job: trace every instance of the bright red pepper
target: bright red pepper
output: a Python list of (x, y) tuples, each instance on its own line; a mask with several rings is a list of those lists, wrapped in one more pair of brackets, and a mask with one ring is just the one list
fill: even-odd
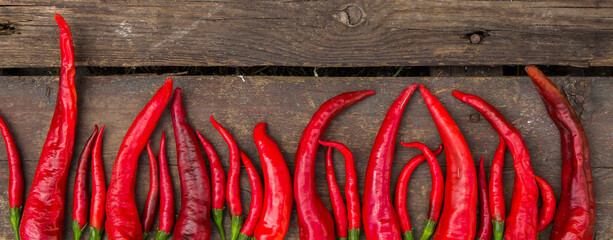
[(74, 237), (76, 240), (80, 239), (81, 233), (86, 227), (88, 218), (87, 217), (89, 200), (87, 194), (87, 181), (89, 160), (99, 127), (96, 124), (93, 132), (86, 142), (83, 150), (80, 155), (75, 180), (73, 191), (72, 226), (74, 233)]
[(494, 240), (502, 240), (504, 232), (504, 228), (506, 213), (503, 180), (502, 175), (506, 148), (506, 144), (503, 138), (499, 135), (499, 145), (496, 150), (492, 164), (489, 185), (489, 201), (492, 220)]
[(134, 239), (141, 240), (143, 233), (135, 200), (135, 190), (136, 176), (138, 161), (140, 154), (145, 147), (154, 129), (172, 94), (173, 82), (169, 77), (164, 84), (155, 94), (136, 118), (127, 132), (122, 142), (113, 166), (110, 185), (107, 192), (106, 209), (107, 220), (105, 226), (109, 239)]
[(417, 142), (405, 143), (401, 142), (402, 145), (406, 147), (414, 147), (420, 149), (425, 156), (429, 165), (431, 173), (432, 183), (430, 197), (430, 201), (428, 215), (428, 219), (425, 226), (421, 239), (426, 240), (430, 237), (436, 228), (437, 222), (439, 218), (441, 211), (441, 207), (443, 202), (444, 186), (444, 181), (442, 171), (434, 153), (428, 148), (425, 144)]
[(210, 118), (212, 124), (222, 136), (226, 142), (229, 148), (229, 166), (226, 191), (226, 196), (231, 216), (232, 227), (231, 225), (231, 240), (236, 240), (243, 225), (243, 217), (240, 193), (240, 151), (234, 137), (220, 124), (211, 115)]
[(163, 130), (160, 144), (159, 153), (158, 160), (159, 158), (160, 181), (160, 189), (159, 218), (158, 231), (156, 235), (156, 240), (165, 240), (171, 232), (174, 224), (175, 211), (174, 208), (174, 193), (172, 183), (172, 179), (169, 172), (167, 159), (166, 154), (165, 133)]
[(592, 175), (590, 161), (590, 154), (588, 141), (580, 119), (566, 98), (548, 78), (540, 70), (530, 65), (526, 70), (532, 81), (537, 87), (549, 115), (560, 131), (562, 155), (562, 170), (561, 193), (554, 219), (554, 225), (552, 230), (551, 239), (592, 239), (594, 224), (596, 217)]
[(285, 237), (289, 224), (293, 201), (291, 177), (284, 158), (277, 144), (266, 134), (266, 123), (258, 123), (253, 130), (255, 144), (258, 150), (263, 171), (264, 183), (264, 196), (262, 212), (254, 232), (254, 238), (258, 240), (281, 240)]
[(212, 207), (212, 215), (213, 219), (219, 230), (222, 240), (225, 240), (225, 232), (223, 226), (223, 213), (226, 195), (225, 190), (226, 179), (225, 172), (222, 165), (217, 153), (209, 141), (205, 138), (196, 130), (197, 135), (204, 149), (206, 154), (209, 161), (209, 165), (211, 169), (211, 176), (212, 196), (213, 200)]
[[(402, 240), (410, 240), (414, 239), (412, 228), (409, 215), (408, 210), (406, 206), (407, 186), (413, 171), (421, 163), (426, 160), (426, 156), (423, 153), (414, 157), (407, 162), (404, 166), (401, 172), (396, 186), (395, 193), (395, 209), (399, 219), (400, 225), (402, 232)], [(441, 144), (438, 149), (432, 153), (436, 156), (438, 155), (443, 151), (443, 147)], [(430, 234), (426, 236), (426, 231), (422, 235), (422, 239), (429, 237), (434, 229), (432, 228)], [(429, 219), (432, 217), (428, 216), (428, 222), (426, 223), (433, 222)], [(430, 206), (431, 208), (434, 202), (430, 201)], [(440, 213), (440, 203), (438, 207)], [(429, 215), (434, 212), (429, 211)], [(438, 190), (442, 193), (442, 189)], [(439, 171), (440, 173), (440, 166)], [(431, 197), (432, 200), (432, 194)]]
[[(328, 189), (332, 207), (333, 211), (332, 210), (335, 223), (335, 227), (336, 235), (338, 240), (347, 240), (348, 236), (348, 229), (347, 210), (339, 188), (335, 178), (334, 167), (332, 157), (332, 152), (333, 148), (328, 146), (326, 154), (326, 172)], [(322, 142), (320, 139), (320, 145)]]
[(395, 149), (398, 130), (404, 110), (409, 100), (417, 85), (413, 84), (402, 92), (390, 107), (377, 135), (371, 151), (366, 173), (363, 203), (363, 214), (364, 228), (367, 239), (377, 239), (396, 240), (401, 238), (401, 234), (397, 216), (392, 203), (390, 194), (391, 174), (391, 170)]
[(211, 191), (209, 179), (203, 155), (199, 147), (196, 135), (186, 120), (186, 115), (181, 96), (181, 88), (177, 88), (174, 93), (171, 106), (171, 114), (177, 151), (177, 161), (181, 183), (181, 207), (174, 231), (173, 235), (173, 239), (210, 239), (211, 235)]
[(260, 177), (251, 161), (245, 153), (241, 151), (241, 159), (247, 171), (251, 185), (251, 191), (252, 195), (251, 199), (250, 208), (248, 216), (243, 225), (238, 238), (240, 240), (247, 240), (251, 239), (256, 226), (260, 218), (262, 212), (263, 194), (263, 190)]
[(157, 160), (152, 150), (149, 142), (146, 147), (148, 155), (150, 168), (150, 185), (145, 205), (144, 211), (142, 215), (143, 239), (147, 239), (148, 235), (151, 230), (155, 216), (159, 199), (159, 173), (157, 164)]
[(436, 230), (433, 239), (474, 239), (476, 232), (476, 218), (478, 193), (477, 188), (477, 179), (475, 167), (470, 151), (462, 134), (454, 121), (444, 107), (436, 97), (432, 94), (422, 85), (420, 85), (420, 91), (431, 114), (445, 147), (446, 169), (446, 177), (443, 210)]
[(297, 207), (300, 239), (307, 240), (334, 240), (335, 236), (334, 231), (334, 222), (327, 208), (317, 193), (315, 179), (315, 157), (319, 146), (318, 141), (325, 132), (333, 118), (344, 109), (369, 96), (374, 95), (374, 91), (367, 90), (363, 91), (350, 92), (341, 94), (323, 103), (314, 115), (302, 134), (295, 156), (294, 189), (293, 189)]
[(24, 185), (23, 174), (21, 168), (21, 159), (15, 142), (4, 120), (0, 116), (0, 129), (6, 146), (7, 156), (9, 164), (9, 191), (8, 189), (9, 200), (10, 220), (13, 227), (16, 239), (19, 239), (19, 225), (23, 208), (23, 201)]
[(480, 207), (479, 211), (480, 215), (480, 226), (477, 233), (477, 240), (487, 240), (491, 239), (492, 233), (492, 220), (490, 211), (489, 207), (488, 188), (484, 165), (484, 157), (482, 156), (480, 160), (479, 166), (478, 177), (479, 197), (480, 201), (479, 205)]
[(68, 25), (60, 15), (56, 14), (55, 19), (60, 30), (61, 57), (62, 61), (60, 73), (59, 90), (57, 95), (56, 106), (49, 130), (26, 203), (20, 227), (20, 238), (26, 240), (33, 239), (61, 239), (63, 233), (66, 190), (67, 179), (73, 152), (77, 115), (77, 97), (74, 78), (75, 74), (74, 55), (72, 36)]
[(89, 221), (90, 225), (90, 240), (101, 240), (104, 226), (105, 214), (106, 187), (104, 169), (102, 157), (102, 136), (105, 126), (103, 125), (97, 135), (92, 152), (92, 163), (91, 167), (92, 185), (92, 196), (90, 208), (90, 217)]
[(506, 219), (505, 233), (504, 237), (508, 240), (520, 239), (524, 240), (537, 238), (537, 211), (538, 189), (534, 177), (527, 148), (518, 130), (510, 123), (505, 118), (497, 109), (477, 96), (467, 94), (457, 91), (453, 91), (453, 95), (461, 101), (471, 106), (481, 113), (484, 117), (504, 139), (514, 159), (515, 180), (511, 208), (509, 215)]
[(544, 230), (547, 226), (553, 219), (555, 211), (556, 205), (556, 200), (552, 189), (550, 185), (543, 179), (535, 175), (535, 179), (539, 188), (542, 201), (542, 205), (539, 211), (538, 221), (538, 225), (537, 230), (539, 233)]

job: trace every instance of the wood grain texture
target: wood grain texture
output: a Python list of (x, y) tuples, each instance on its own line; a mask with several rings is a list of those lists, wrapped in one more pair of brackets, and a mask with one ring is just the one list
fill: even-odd
[[(561, 163), (558, 131), (550, 120), (536, 91), (527, 77), (495, 77), (377, 78), (240, 77), (236, 76), (214, 77), (175, 77), (176, 87), (182, 87), (188, 121), (210, 140), (220, 155), (224, 168), (228, 168), (228, 148), (207, 119), (211, 113), (234, 134), (241, 148), (252, 158), (257, 169), (262, 170), (252, 136), (253, 127), (260, 121), (268, 122), (268, 133), (278, 142), (292, 174), (294, 169), (294, 154), (303, 129), (321, 103), (342, 92), (365, 89), (375, 90), (376, 94), (343, 111), (332, 123), (324, 138), (343, 142), (354, 152), (361, 191), (370, 149), (388, 107), (403, 89), (413, 83), (424, 83), (444, 104), (463, 132), (475, 160), (484, 154), (488, 171), (499, 139), (482, 116), (470, 116), (477, 112), (451, 96), (451, 91), (457, 89), (481, 96), (499, 109), (521, 132), (529, 148), (535, 173), (548, 180), (559, 197)], [(71, 195), (78, 156), (94, 124), (106, 124), (103, 140), (103, 158), (108, 183), (114, 158), (124, 135), (136, 115), (165, 79), (164, 75), (135, 76), (77, 77), (77, 87), (79, 112), (75, 153), (68, 186)], [(597, 208), (595, 239), (613, 239), (613, 229), (609, 224), (613, 219), (613, 195), (606, 190), (613, 182), (613, 134), (609, 123), (613, 116), (613, 79), (560, 77), (553, 79), (570, 97), (581, 116), (590, 142)], [(23, 158), (26, 192), (28, 192), (53, 111), (57, 89), (57, 77), (12, 77), (0, 76), (0, 113), (12, 131)], [(435, 127), (420, 94), (416, 93), (409, 102), (400, 128), (399, 141), (420, 141), (434, 147), (441, 142)], [(429, 172), (426, 165), (418, 167), (409, 184), (409, 210), (417, 233), (421, 234), (426, 216), (430, 181)], [(0, 208), (5, 209), (0, 212), (0, 239), (9, 239), (13, 236), (8, 219), (8, 171), (5, 148), (0, 145)], [(180, 187), (170, 113), (166, 110), (153, 136), (152, 145), (157, 147), (162, 130), (167, 130), (168, 154), (177, 200), (177, 210), (181, 204), (178, 195)], [(142, 211), (148, 188), (148, 168), (145, 153), (140, 158), (137, 188), (137, 204)], [(392, 173), (392, 188), (403, 165), (418, 152), (414, 149), (398, 147)], [(507, 154), (504, 176), (507, 201), (511, 199), (513, 173), (511, 156)], [(316, 175), (318, 191), (329, 207), (324, 171), (318, 171)], [(243, 171), (241, 179), (243, 205), (248, 207), (250, 192), (247, 174)], [(294, 211), (287, 239), (298, 239), (297, 219)], [(343, 164), (335, 167), (340, 186), (344, 186)], [(324, 169), (324, 149), (321, 147), (316, 168)], [(72, 230), (65, 228), (65, 239), (72, 239)], [(71, 198), (67, 198), (67, 210), (72, 208)], [(213, 239), (219, 239), (217, 231), (213, 226)], [(228, 231), (231, 219), (226, 216), (225, 223)], [(342, 162), (340, 153), (335, 153), (335, 158)], [(445, 167), (444, 155), (438, 161)], [(66, 222), (67, 227), (71, 217), (68, 211)], [(548, 231), (542, 236), (547, 239)]]
[[(73, 29), (77, 66), (246, 66), (265, 65), (335, 67), (473, 65), (533, 64), (587, 66), (613, 66), (613, 2), (597, 0), (579, 1), (562, 0), (504, 1), (441, 0), (437, 1), (402, 0), (381, 1), (345, 0), (323, 1), (263, 1), (229, 0), (225, 1), (97, 0), (63, 1), (37, 0), (16, 1), (0, 0), (0, 50), (3, 54), (0, 68), (47, 67), (59, 66), (58, 31), (53, 20), (53, 13), (61, 13)], [(470, 43), (471, 34), (477, 34), (482, 40), (478, 43)]]

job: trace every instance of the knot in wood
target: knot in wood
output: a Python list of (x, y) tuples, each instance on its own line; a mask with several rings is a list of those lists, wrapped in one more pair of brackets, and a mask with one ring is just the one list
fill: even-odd
[(480, 114), (478, 113), (473, 113), (475, 114), (471, 114), (469, 118), (470, 120), (470, 122), (476, 123), (480, 121)]
[(362, 22), (363, 22), (364, 18), (364, 12), (361, 7), (354, 5), (349, 5), (336, 14), (334, 16), (342, 23), (348, 26), (353, 27), (351, 26), (356, 26)]

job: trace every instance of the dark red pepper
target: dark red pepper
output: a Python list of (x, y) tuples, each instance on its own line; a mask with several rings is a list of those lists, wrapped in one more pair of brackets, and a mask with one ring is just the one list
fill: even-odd
[(482, 156), (480, 160), (478, 174), (479, 199), (480, 199), (479, 207), (480, 219), (480, 226), (477, 233), (477, 240), (487, 240), (491, 239), (492, 233), (492, 220), (490, 211), (489, 207), (488, 188), (484, 165), (484, 157)]
[[(338, 240), (347, 240), (348, 236), (348, 227), (347, 210), (339, 188), (335, 178), (334, 168), (332, 156), (332, 152), (333, 148), (329, 146), (326, 153), (326, 173), (328, 189), (332, 207), (333, 211), (332, 210), (335, 223), (335, 227), (336, 235)], [(322, 142), (320, 139), (320, 145)]]
[(333, 118), (344, 109), (369, 96), (373, 95), (375, 91), (362, 91), (350, 92), (341, 94), (323, 103), (314, 115), (302, 134), (296, 153), (295, 162), (294, 189), (293, 189), (297, 207), (300, 239), (307, 240), (334, 240), (335, 236), (334, 231), (334, 222), (327, 208), (317, 193), (315, 179), (315, 157), (319, 146), (318, 141), (325, 132)]
[(489, 185), (489, 197), (490, 209), (492, 220), (494, 240), (502, 240), (504, 232), (504, 228), (506, 213), (504, 191), (502, 173), (503, 169), (506, 146), (504, 139), (499, 135), (499, 145), (496, 150), (492, 164)]
[(150, 185), (145, 205), (144, 211), (142, 215), (143, 239), (147, 239), (148, 235), (151, 230), (155, 216), (159, 199), (159, 173), (157, 164), (157, 160), (152, 150), (149, 142), (146, 148), (147, 150), (150, 168)]
[(219, 230), (222, 240), (225, 240), (225, 234), (223, 226), (223, 213), (225, 202), (226, 193), (225, 192), (226, 176), (220, 160), (217, 153), (213, 147), (208, 140), (201, 135), (197, 130), (196, 132), (198, 137), (204, 149), (206, 154), (209, 161), (209, 165), (211, 169), (211, 176), (212, 196), (213, 200), (212, 207), (212, 215), (213, 219)]
[(167, 159), (166, 154), (165, 133), (166, 132), (162, 131), (162, 135), (160, 143), (159, 154), (160, 186), (159, 221), (158, 227), (158, 231), (156, 235), (156, 240), (165, 240), (171, 232), (173, 228), (174, 222), (175, 213), (174, 204), (174, 193), (172, 183), (172, 179), (169, 172)]
[(15, 142), (4, 120), (0, 116), (0, 129), (6, 146), (8, 162), (9, 162), (9, 191), (8, 189), (9, 200), (10, 220), (13, 227), (16, 239), (19, 240), (19, 225), (23, 208), (23, 201), (24, 185), (23, 174), (21, 168), (21, 159)]
[(172, 94), (173, 82), (169, 77), (164, 84), (155, 94), (136, 118), (127, 132), (122, 142), (113, 166), (110, 185), (107, 192), (106, 209), (107, 220), (105, 226), (108, 235), (110, 239), (134, 239), (141, 240), (143, 233), (135, 200), (135, 189), (137, 166), (140, 154), (145, 147), (154, 129)]
[(539, 211), (538, 219), (538, 223), (537, 230), (539, 233), (545, 229), (553, 219), (556, 207), (556, 200), (552, 189), (550, 185), (543, 179), (535, 175), (535, 179), (539, 188), (542, 201), (542, 205)]
[(238, 238), (240, 240), (248, 240), (252, 239), (253, 233), (258, 222), (260, 218), (262, 210), (263, 196), (263, 190), (260, 177), (251, 161), (245, 153), (241, 151), (241, 159), (247, 171), (251, 185), (251, 194), (252, 192), (249, 214), (243, 225)]
[(89, 159), (91, 156), (93, 146), (98, 130), (98, 126), (95, 124), (95, 129), (86, 142), (83, 150), (80, 155), (75, 180), (73, 191), (72, 226), (74, 233), (74, 237), (76, 240), (80, 239), (82, 232), (85, 228), (88, 220), (87, 216), (89, 208), (89, 200), (87, 194), (87, 183)]
[(90, 240), (101, 240), (104, 226), (105, 214), (106, 185), (102, 155), (102, 136), (105, 126), (103, 125), (97, 135), (92, 152), (92, 163), (91, 167), (92, 185), (92, 196), (90, 208), (90, 217), (89, 221), (90, 225)]
[(74, 55), (72, 36), (68, 25), (60, 15), (56, 14), (55, 19), (60, 30), (61, 61), (60, 78), (55, 110), (47, 137), (43, 147), (31, 188), (27, 198), (20, 227), (20, 235), (23, 240), (36, 239), (61, 239), (63, 234), (66, 190), (67, 179), (73, 152), (77, 115), (77, 97), (74, 78), (75, 74)]
[(367, 239), (378, 239), (395, 240), (401, 238), (401, 234), (398, 219), (392, 203), (390, 194), (391, 174), (391, 170), (395, 149), (398, 130), (404, 110), (409, 100), (417, 85), (413, 84), (402, 92), (390, 107), (377, 135), (371, 151), (368, 165), (366, 173), (363, 203), (363, 214), (364, 228)]

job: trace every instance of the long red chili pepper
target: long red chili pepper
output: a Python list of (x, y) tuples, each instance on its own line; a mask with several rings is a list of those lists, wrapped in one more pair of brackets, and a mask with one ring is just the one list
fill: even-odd
[(441, 212), (441, 207), (443, 202), (444, 186), (444, 181), (442, 171), (434, 153), (428, 148), (425, 144), (417, 142), (405, 143), (401, 142), (402, 145), (406, 147), (412, 147), (420, 149), (425, 156), (431, 171), (432, 184), (431, 188), (429, 209), (428, 214), (428, 219), (425, 226), (421, 239), (426, 240), (430, 237), (436, 228), (437, 223)]
[(543, 179), (535, 175), (535, 179), (540, 191), (540, 193), (542, 200), (542, 205), (539, 211), (538, 220), (538, 225), (537, 230), (539, 233), (544, 230), (547, 226), (553, 219), (555, 211), (556, 205), (556, 200), (552, 189), (550, 185)]
[(409, 100), (417, 85), (413, 84), (402, 92), (390, 107), (382, 124), (373, 145), (370, 155), (366, 173), (363, 203), (363, 214), (364, 228), (367, 239), (380, 239), (395, 240), (401, 238), (401, 234), (397, 216), (392, 203), (390, 194), (391, 170), (395, 149), (398, 130), (404, 110)]
[(283, 240), (289, 226), (292, 204), (293, 206), (292, 184), (290, 174), (284, 158), (278, 146), (266, 133), (266, 123), (258, 123), (253, 130), (255, 144), (258, 150), (263, 171), (264, 183), (264, 196), (262, 212), (254, 232), (254, 238), (258, 240)]
[(504, 162), (504, 158), (506, 149), (506, 144), (503, 138), (499, 135), (499, 145), (496, 150), (492, 164), (489, 185), (489, 201), (492, 220), (494, 240), (502, 240), (504, 232), (504, 228), (506, 213), (505, 201), (502, 174)]
[(104, 169), (102, 157), (102, 137), (105, 125), (103, 125), (97, 135), (92, 152), (92, 163), (91, 167), (92, 185), (92, 196), (90, 208), (90, 217), (89, 221), (90, 225), (90, 240), (100, 240), (102, 236), (104, 226), (105, 214), (106, 187)]
[(21, 159), (15, 142), (4, 120), (0, 116), (0, 131), (5, 142), (9, 164), (9, 192), (8, 190), (9, 200), (10, 220), (14, 230), (16, 239), (19, 240), (19, 225), (23, 208), (23, 199), (24, 187), (23, 174), (21, 168)]
[(422, 85), (420, 85), (420, 91), (431, 114), (445, 147), (446, 169), (446, 177), (443, 210), (436, 230), (433, 239), (474, 239), (476, 232), (476, 217), (478, 193), (477, 188), (477, 179), (475, 167), (470, 151), (462, 134), (454, 121), (439, 100)]
[(532, 81), (537, 87), (549, 115), (560, 131), (562, 155), (562, 170), (561, 193), (554, 219), (554, 225), (552, 230), (551, 239), (593, 239), (593, 229), (596, 215), (589, 147), (586, 135), (581, 122), (578, 116), (566, 98), (548, 78), (540, 70), (530, 65), (526, 70)]
[[(336, 148), (342, 153), (345, 159), (345, 170), (346, 174), (345, 187), (345, 194), (347, 201), (347, 210), (349, 223), (348, 230), (348, 240), (358, 240), (360, 234), (361, 216), (360, 197), (358, 191), (357, 172), (355, 168), (353, 153), (343, 144), (339, 142), (329, 141), (325, 142), (320, 140), (319, 143), (325, 146)], [(335, 178), (332, 174), (332, 179), (336, 182)], [(328, 161), (326, 158), (326, 165), (328, 165)], [(332, 173), (334, 173), (332, 167), (331, 169)], [(328, 151), (331, 151), (330, 147)], [(329, 158), (332, 158), (331, 154)]]
[(229, 166), (226, 191), (226, 196), (231, 216), (231, 240), (236, 240), (243, 225), (243, 217), (241, 200), (240, 195), (240, 151), (236, 142), (233, 136), (220, 124), (211, 115), (210, 120), (213, 125), (222, 136), (229, 147)]
[(171, 107), (171, 114), (177, 151), (177, 160), (181, 182), (181, 209), (176, 224), (173, 235), (173, 239), (210, 239), (211, 235), (211, 191), (209, 179), (203, 155), (199, 147), (197, 138), (192, 128), (186, 121), (186, 115), (181, 96), (181, 88), (176, 88), (173, 97)]
[(99, 127), (95, 124), (95, 128), (85, 145), (83, 150), (80, 155), (75, 180), (73, 191), (72, 226), (74, 233), (74, 237), (76, 240), (80, 239), (81, 234), (87, 224), (88, 207), (89, 202), (87, 194), (87, 181), (89, 160)]
[(518, 130), (512, 124), (508, 122), (500, 112), (491, 105), (480, 98), (476, 96), (457, 91), (453, 91), (453, 95), (461, 101), (471, 106), (481, 113), (484, 117), (504, 139), (514, 159), (515, 180), (511, 208), (510, 212), (506, 220), (506, 228), (504, 237), (508, 240), (521, 239), (537, 239), (537, 211), (538, 189), (534, 178), (534, 174), (530, 163), (529, 154), (526, 146)]
[(225, 240), (225, 234), (223, 226), (223, 213), (226, 195), (225, 190), (226, 179), (225, 172), (222, 165), (217, 153), (209, 141), (205, 138), (196, 130), (197, 135), (204, 149), (206, 154), (209, 161), (209, 165), (211, 169), (211, 176), (212, 196), (213, 200), (212, 207), (212, 213), (213, 219), (219, 230), (222, 240)]
[(323, 103), (314, 115), (302, 134), (295, 157), (294, 195), (297, 207), (300, 239), (307, 240), (332, 240), (335, 238), (334, 229), (334, 223), (332, 217), (321, 199), (317, 193), (315, 181), (315, 157), (319, 146), (318, 141), (325, 132), (333, 118), (344, 109), (369, 96), (374, 95), (374, 91), (367, 90), (363, 91), (350, 92), (341, 94)]
[(171, 232), (174, 224), (175, 211), (174, 208), (174, 193), (172, 183), (172, 179), (169, 172), (167, 159), (166, 154), (165, 133), (166, 132), (162, 131), (162, 135), (160, 143), (159, 153), (158, 160), (159, 158), (160, 181), (160, 189), (159, 218), (158, 231), (156, 235), (156, 240), (165, 240)]
[(146, 146), (148, 155), (150, 168), (150, 185), (145, 205), (144, 211), (142, 217), (143, 235), (143, 239), (147, 239), (148, 235), (151, 230), (155, 216), (159, 199), (159, 173), (157, 164), (157, 160), (151, 148), (150, 143)]
[(173, 82), (169, 77), (164, 84), (155, 94), (136, 118), (127, 132), (123, 140), (114, 163), (112, 172), (110, 185), (107, 193), (106, 210), (107, 220), (105, 225), (107, 233), (110, 239), (142, 239), (143, 233), (135, 200), (135, 193), (134, 189), (135, 185), (138, 160), (140, 154), (146, 145), (150, 136), (154, 129), (172, 94)]
[(481, 156), (478, 173), (478, 180), (479, 194), (480, 204), (479, 202), (480, 210), (480, 226), (477, 233), (477, 240), (487, 240), (491, 239), (492, 231), (492, 219), (489, 207), (488, 188), (484, 165), (484, 158), (485, 157)]
[(73, 152), (77, 113), (77, 97), (74, 78), (75, 73), (73, 41), (68, 25), (60, 15), (56, 14), (55, 19), (60, 30), (60, 40), (62, 64), (61, 65), (59, 87), (55, 110), (45, 144), (44, 144), (30, 191), (26, 202), (20, 227), (20, 235), (22, 239), (61, 239), (63, 233), (66, 184)]
[[(335, 227), (336, 235), (338, 240), (347, 240), (348, 236), (348, 229), (347, 210), (339, 188), (335, 178), (334, 167), (332, 157), (332, 153), (333, 148), (329, 146), (326, 153), (326, 172), (328, 189), (332, 207), (333, 211), (332, 210), (335, 223)], [(322, 142), (320, 139), (320, 145)]]
[[(407, 186), (413, 171), (421, 163), (426, 160), (425, 154), (419, 154), (408, 161), (404, 166), (401, 172), (396, 186), (395, 193), (395, 209), (399, 219), (400, 225), (402, 232), (402, 240), (410, 240), (414, 239), (412, 231), (412, 227), (408, 211), (406, 204)], [(441, 144), (438, 149), (433, 152), (435, 156), (439, 155), (443, 151), (443, 147)]]
[(241, 151), (241, 159), (247, 171), (251, 185), (251, 191), (252, 195), (251, 199), (250, 208), (248, 216), (243, 225), (238, 238), (240, 240), (247, 240), (251, 239), (256, 226), (260, 218), (262, 212), (263, 194), (263, 190), (260, 177), (251, 161), (245, 153)]

